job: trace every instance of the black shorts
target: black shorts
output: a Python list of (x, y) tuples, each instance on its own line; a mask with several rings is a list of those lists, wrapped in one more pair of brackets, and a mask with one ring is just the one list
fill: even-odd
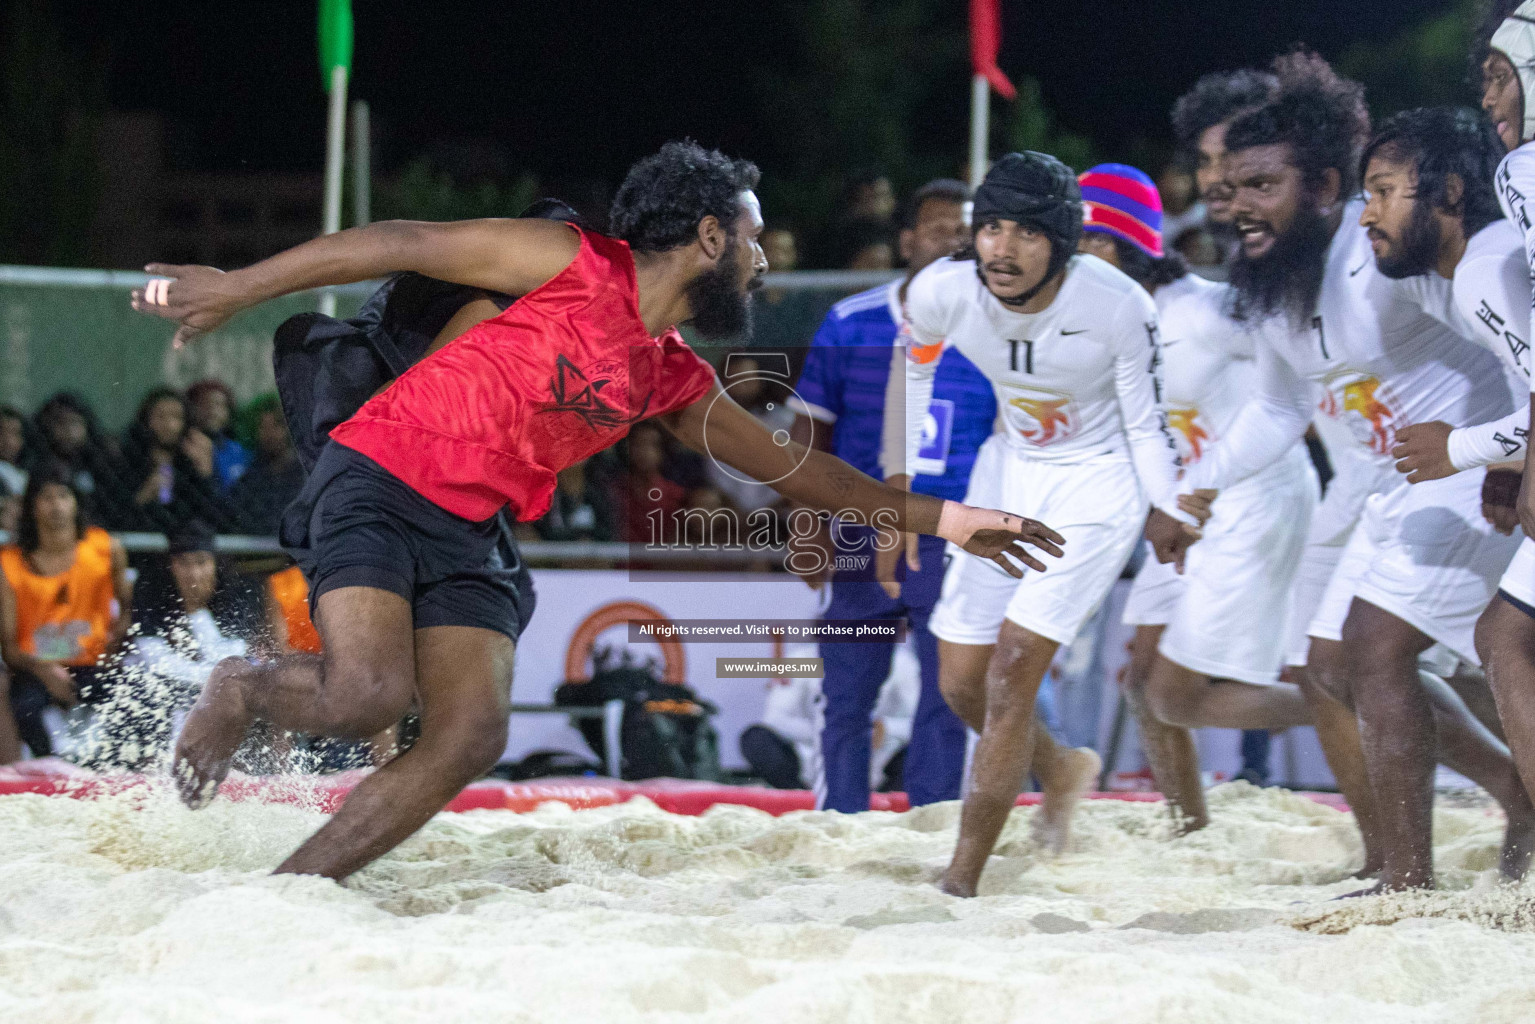
[(521, 557), (504, 511), (480, 523), (464, 519), (435, 505), (365, 455), (331, 441), (324, 446), (302, 491), (284, 513), (279, 538), (309, 580), (311, 612), (323, 593), (340, 587), (366, 586), (395, 592), (411, 604), (415, 627), (466, 626), (495, 630), (517, 641), (536, 604), (531, 577)]

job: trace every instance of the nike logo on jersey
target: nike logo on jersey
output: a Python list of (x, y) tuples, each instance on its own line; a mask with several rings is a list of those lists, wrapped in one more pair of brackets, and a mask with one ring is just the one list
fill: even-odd
[(1060, 332), (1063, 337), (1086, 333), (1087, 329), (1069, 330), (1062, 329)]
[(1349, 272), (1350, 277), (1356, 276), (1361, 271), (1371, 262), (1367, 260)]

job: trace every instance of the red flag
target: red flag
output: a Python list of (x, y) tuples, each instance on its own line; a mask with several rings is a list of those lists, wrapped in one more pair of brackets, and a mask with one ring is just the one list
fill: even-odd
[(999, 67), (997, 61), (1001, 40), (1000, 0), (970, 0), (970, 49), (973, 73), (985, 77), (992, 88), (1000, 95), (1009, 100), (1016, 99), (1016, 89)]

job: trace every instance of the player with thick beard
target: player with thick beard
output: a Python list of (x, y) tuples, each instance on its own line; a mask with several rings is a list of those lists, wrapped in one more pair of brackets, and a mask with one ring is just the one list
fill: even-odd
[(212, 797), (252, 722), (321, 735), (366, 737), (393, 723), (419, 698), (423, 733), (416, 745), (362, 781), (328, 823), (277, 869), (342, 878), (394, 847), (494, 763), (505, 747), (514, 645), (533, 609), (531, 582), (500, 513), (531, 521), (547, 510), (558, 472), (622, 439), (634, 423), (653, 417), (683, 441), (814, 509), (889, 518), (892, 528), (942, 534), (979, 556), (997, 558), (999, 572), (1020, 573), (1003, 552), (1043, 569), (1022, 541), (1058, 555), (1054, 532), (1011, 516), (886, 487), (825, 453), (777, 442), (759, 422), (729, 400), (710, 367), (683, 342), (674, 325), (688, 320), (705, 336), (729, 336), (749, 327), (749, 292), (764, 270), (756, 166), (689, 143), (671, 143), (631, 168), (612, 206), (613, 237), (550, 221), (489, 219), (449, 223), (384, 222), (324, 236), (241, 270), (151, 265), (155, 278), (133, 294), (134, 308), (178, 321), (177, 342), (218, 327), (243, 308), (295, 291), (406, 272), (522, 298), (417, 362), (332, 431), (301, 494), (285, 513), (280, 536), (308, 576), (324, 655), (287, 655), (262, 665), (228, 658), (213, 671), (177, 743), (175, 773), (184, 801), (198, 807)]
[(1418, 657), (1438, 642), (1463, 661), (1477, 663), (1473, 630), (1516, 546), (1481, 516), (1481, 470), (1411, 486), (1396, 471), (1392, 452), (1399, 427), (1438, 420), (1459, 428), (1503, 417), (1514, 409), (1509, 383), (1496, 356), (1444, 326), (1454, 321), (1449, 282), (1433, 274), (1394, 280), (1379, 273), (1353, 192), (1369, 123), (1361, 91), (1313, 54), (1297, 51), (1274, 62), (1281, 90), (1268, 105), (1233, 122), (1225, 141), (1240, 248), (1233, 270), (1234, 314), (1259, 331), (1259, 393), (1235, 420), (1223, 446), (1189, 472), (1184, 488), (1227, 487), (1274, 460), (1302, 435), (1316, 405), (1349, 429), (1374, 469), (1348, 482), (1358, 515), (1333, 538), (1313, 534), (1304, 561), (1335, 566), (1307, 630), (1312, 639), (1308, 667), (1313, 682), (1358, 714), (1365, 778), (1333, 768), (1351, 803), (1374, 796), (1382, 889), (1432, 886), (1432, 789), (1436, 734), (1442, 759), (1499, 798), (1509, 820), (1500, 868), (1505, 877), (1520, 878), (1528, 864), (1535, 814), (1507, 756), (1442, 680), (1418, 675)]
[[(1298, 688), (1278, 678), (1287, 651), (1283, 629), (1251, 629), (1251, 623), (1283, 621), (1320, 487), (1304, 444), (1297, 442), (1289, 454), (1221, 495), (1200, 543), (1190, 550), (1186, 574), (1149, 558), (1140, 568), (1126, 601), (1122, 620), (1137, 627), (1124, 691), (1140, 728), (1145, 753), (1180, 833), (1209, 823), (1196, 750), (1190, 729), (1209, 726), (1268, 730), (1311, 723), (1311, 712)], [(1083, 248), (1129, 275), (1155, 297), (1162, 339), (1164, 402), (1183, 465), (1190, 468), (1216, 449), (1252, 390), (1254, 365), (1253, 337), (1226, 314), (1228, 287), (1189, 273), (1180, 255), (1163, 250), (1160, 197), (1150, 178), (1135, 168), (1110, 164), (1090, 169), (1080, 180), (1085, 202)]]

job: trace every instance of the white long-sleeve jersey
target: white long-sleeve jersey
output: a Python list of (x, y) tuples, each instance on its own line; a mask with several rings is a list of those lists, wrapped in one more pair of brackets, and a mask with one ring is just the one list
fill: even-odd
[(1226, 488), (1272, 463), (1302, 437), (1315, 409), (1335, 421), (1352, 440), (1354, 470), (1336, 484), (1355, 490), (1359, 508), (1370, 494), (1400, 482), (1391, 453), (1398, 426), (1440, 420), (1458, 428), (1506, 417), (1515, 405), (1500, 359), (1448, 327), (1459, 320), (1453, 309), (1451, 283), (1435, 274), (1395, 280), (1378, 273), (1366, 231), (1358, 224), (1361, 202), (1348, 203), (1330, 246), (1317, 307), (1309, 322), (1297, 330), (1285, 317), (1275, 317), (1256, 327), (1258, 376), (1257, 393), (1236, 418), (1223, 444), (1187, 473), (1182, 488)]
[(978, 278), (975, 260), (939, 260), (915, 276), (907, 291), (905, 423), (898, 404), (888, 405), (882, 462), (888, 474), (914, 464), (939, 358), (946, 347), (958, 348), (992, 382), (999, 407), (997, 425), (1015, 456), (1033, 461), (1067, 464), (1129, 459), (1151, 503), (1180, 518), (1175, 502), (1179, 467), (1176, 448), (1161, 402), (1158, 312), (1150, 296), (1130, 278), (1097, 257), (1076, 254), (1067, 262), (1064, 281), (1054, 301), (1044, 311), (1024, 315), (999, 302)]
[[(1483, 343), (1503, 360), (1518, 393), (1527, 393), (1530, 387), (1529, 312), (1531, 305), (1530, 271), (1526, 261), (1524, 239), (1509, 220), (1499, 220), (1483, 228), (1468, 241), (1467, 247), (1453, 274), (1454, 307), (1464, 322), (1462, 330)], [(1454, 468), (1462, 470), (1523, 457), (1528, 431), (1529, 413), (1527, 400), (1509, 415), (1493, 421), (1452, 431), (1447, 441), (1447, 453)]]
[[(1160, 323), (1163, 392), (1168, 420), (1185, 470), (1195, 465), (1218, 446), (1253, 392), (1256, 373), (1256, 357), (1254, 337), (1228, 314), (1231, 286), (1212, 282), (1191, 273), (1155, 291)], [(1293, 445), (1290, 460), (1278, 459), (1269, 469), (1278, 477), (1310, 464), (1303, 445)], [(1268, 470), (1255, 476), (1251, 486), (1261, 488), (1272, 482)]]
[[(1531, 223), (1535, 211), (1527, 209), (1531, 197), (1535, 197), (1535, 141), (1526, 143), (1504, 157), (1495, 173), (1495, 188), (1505, 215), (1522, 237), (1524, 243), (1525, 263), (1529, 276), (1535, 280), (1535, 223)], [(1526, 316), (1520, 319), (1521, 334), (1526, 341), (1535, 340), (1535, 326), (1530, 317), (1535, 311), (1527, 308)], [(1535, 391), (1535, 378), (1531, 378), (1530, 388)]]

